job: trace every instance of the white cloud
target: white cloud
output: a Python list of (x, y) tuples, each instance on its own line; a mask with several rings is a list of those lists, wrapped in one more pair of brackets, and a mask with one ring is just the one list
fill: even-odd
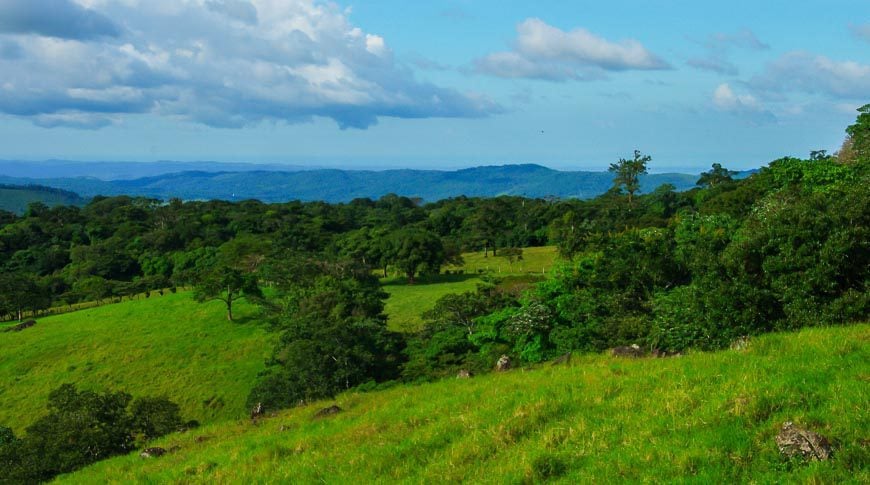
[(133, 112), (164, 115), (216, 126), (237, 127), (265, 121), (305, 122), (316, 116), (333, 118), (341, 127), (367, 128), (383, 116), (410, 118), (443, 117), (479, 117), (500, 112), (502, 108), (487, 98), (416, 81), (411, 71), (395, 62), (390, 48), (384, 37), (364, 32), (350, 23), (347, 10), (316, 0), (78, 0), (78, 8), (92, 17), (123, 24), (115, 36), (92, 32), (71, 36), (45, 32), (8, 28), (0, 41), (8, 55), (0, 55), (0, 68), (4, 83), (15, 88), (0, 90), (0, 112), (28, 118), (40, 125), (97, 128)]
[(757, 111), (761, 109), (761, 105), (755, 97), (749, 94), (735, 94), (729, 84), (723, 83), (718, 86), (715, 90), (712, 98), (714, 105), (721, 109), (731, 111), (740, 111), (744, 110)]
[(475, 70), (480, 73), (507, 78), (530, 78), (554, 81), (599, 79), (605, 76), (606, 71), (670, 69), (669, 65), (633, 38), (614, 42), (598, 36), (584, 29), (577, 29), (566, 32), (549, 25), (540, 19), (530, 18), (517, 25), (517, 36), (512, 51), (493, 53), (475, 61)]
[(749, 84), (752, 88), (765, 96), (781, 99), (787, 91), (797, 91), (812, 94), (819, 94), (841, 99), (865, 99), (870, 91), (870, 66), (853, 61), (835, 61), (825, 56), (802, 52), (791, 52), (784, 55), (767, 65), (762, 73), (750, 79)]
[(728, 83), (722, 83), (714, 91), (712, 97), (712, 103), (718, 109), (741, 117), (758, 124), (772, 122), (776, 120), (773, 114), (763, 106), (759, 100), (750, 94), (743, 94), (735, 93)]

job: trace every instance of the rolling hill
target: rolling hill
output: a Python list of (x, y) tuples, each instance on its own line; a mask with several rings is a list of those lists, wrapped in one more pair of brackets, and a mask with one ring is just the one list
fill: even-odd
[(50, 207), (61, 205), (69, 205), (82, 206), (87, 203), (87, 200), (72, 192), (60, 189), (36, 185), (8, 185), (0, 184), (0, 210), (4, 210), (20, 215), (24, 214), (27, 209), (29, 204), (36, 202), (40, 202)]
[(178, 403), (186, 417), (204, 422), (240, 417), (245, 413), (244, 404), (248, 393), (272, 348), (272, 335), (254, 323), (255, 309), (242, 303), (237, 308), (237, 322), (227, 322), (221, 301), (197, 305), (188, 293), (179, 292), (83, 310), (39, 319), (37, 325), (20, 332), (0, 332), (0, 426), (8, 426), (20, 432), (44, 411), (49, 392), (64, 383), (73, 383), (85, 389), (124, 391), (136, 396), (164, 396)]
[[(346, 392), (335, 399), (284, 411), (253, 424), (249, 419), (227, 421), (159, 439), (152, 444), (172, 451), (163, 457), (146, 459), (134, 454), (106, 460), (59, 479), (62, 483), (348, 483), (437, 483), (459, 481), (482, 483), (530, 483), (558, 480), (564, 483), (662, 482), (713, 483), (866, 483), (870, 478), (866, 432), (869, 428), (867, 368), (870, 351), (870, 324), (847, 327), (806, 329), (796, 333), (768, 335), (751, 340), (749, 348), (660, 359), (624, 359), (603, 355), (578, 356), (567, 366), (544, 366), (464, 379), (447, 379), (430, 384), (402, 386), (370, 393)], [(782, 459), (774, 439), (786, 420), (814, 430), (835, 442), (834, 458), (824, 463)], [(343, 411), (318, 419), (316, 411), (335, 402)]]

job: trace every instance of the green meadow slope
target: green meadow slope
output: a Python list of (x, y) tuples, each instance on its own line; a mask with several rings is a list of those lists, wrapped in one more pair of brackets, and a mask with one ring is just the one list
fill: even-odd
[(248, 393), (272, 348), (272, 337), (254, 322), (255, 309), (243, 303), (238, 306), (236, 322), (227, 322), (221, 301), (197, 305), (188, 293), (181, 292), (104, 306), (40, 319), (36, 326), (19, 332), (0, 332), (0, 424), (20, 432), (43, 413), (49, 392), (67, 381), (88, 389), (125, 391), (135, 396), (165, 396), (179, 404), (186, 418), (206, 422), (239, 417), (245, 413), (244, 404)]
[[(770, 335), (753, 339), (746, 350), (691, 354), (676, 358), (631, 360), (602, 355), (576, 356), (569, 366), (549, 366), (413, 386), (398, 386), (377, 392), (341, 394), (334, 402), (345, 411), (330, 417), (314, 419), (315, 411), (333, 403), (326, 401), (278, 413), (255, 424), (246, 419), (211, 424), (189, 432), (167, 436), (152, 444), (174, 450), (161, 458), (145, 459), (133, 454), (99, 463), (59, 479), (68, 483), (357, 483), (466, 481), (504, 483), (538, 482), (553, 479), (568, 483), (631, 481), (713, 483), (869, 482), (867, 433), (870, 427), (870, 324), (846, 327), (806, 329), (796, 333)], [(824, 462), (784, 461), (773, 440), (784, 421), (792, 421), (829, 437), (837, 444), (834, 459)]]
[(512, 262), (503, 257), (484, 256), (482, 252), (463, 253), (464, 264), (460, 266), (446, 266), (444, 274), (434, 276), (422, 277), (413, 285), (408, 285), (405, 277), (386, 278), (382, 280), (383, 289), (389, 296), (385, 303), (385, 312), (388, 318), (388, 325), (391, 329), (399, 331), (416, 331), (423, 325), (422, 313), (432, 309), (440, 298), (446, 295), (474, 291), (481, 280), (480, 276), (486, 274), (509, 280), (541, 278), (551, 269), (557, 258), (557, 248), (553, 246), (523, 248), (523, 259)]

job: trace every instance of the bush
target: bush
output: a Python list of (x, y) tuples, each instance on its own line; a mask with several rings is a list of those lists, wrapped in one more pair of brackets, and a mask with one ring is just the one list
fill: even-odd
[(130, 407), (130, 412), (132, 416), (132, 428), (135, 434), (144, 442), (167, 434), (185, 429), (185, 424), (177, 404), (165, 398), (152, 398), (146, 397), (135, 400)]
[(116, 455), (126, 453), (135, 448), (134, 433), (140, 432), (154, 438), (176, 429), (180, 419), (177, 405), (165, 399), (142, 398), (128, 411), (131, 395), (121, 392), (98, 393), (91, 391), (78, 391), (72, 384), (65, 384), (50, 393), (48, 407), (49, 413), (28, 427), (24, 438), (16, 438), (8, 428), (0, 428), (0, 483), (40, 482), (49, 480), (58, 474), (70, 472), (100, 460)]

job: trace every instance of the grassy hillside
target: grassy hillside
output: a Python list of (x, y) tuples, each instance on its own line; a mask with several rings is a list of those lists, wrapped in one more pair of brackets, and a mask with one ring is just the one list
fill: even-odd
[(241, 303), (237, 308), (238, 322), (227, 322), (221, 301), (198, 305), (187, 292), (116, 304), (40, 319), (37, 325), (22, 332), (0, 332), (0, 424), (21, 431), (44, 410), (48, 393), (63, 383), (74, 383), (84, 388), (122, 390), (134, 395), (163, 395), (180, 404), (185, 417), (205, 422), (237, 417), (245, 413), (244, 402), (257, 374), (264, 366), (264, 359), (272, 349), (271, 336), (253, 322), (254, 308)]
[(18, 186), (4, 185), (0, 184), (0, 210), (8, 211), (20, 215), (24, 214), (29, 204), (35, 202), (41, 202), (50, 207), (61, 205), (84, 205), (86, 200), (71, 192), (47, 187), (35, 186)]
[[(486, 273), (499, 277), (540, 275), (547, 272), (553, 265), (557, 256), (557, 250), (555, 246), (523, 248), (523, 260), (510, 263), (506, 258), (490, 256), (484, 259), (483, 253), (463, 253), (463, 266), (449, 266), (444, 269), (454, 274), (446, 274), (421, 278), (413, 285), (408, 285), (406, 279), (402, 277), (391, 278), (382, 280), (384, 290), (390, 295), (385, 306), (385, 312), (388, 317), (388, 324), (391, 329), (405, 331), (418, 330), (423, 321), (420, 314), (434, 307), (436, 300), (448, 294), (461, 293), (474, 290), (480, 281), (479, 274)], [(459, 270), (464, 274), (456, 274)]]
[[(144, 459), (134, 454), (96, 464), (60, 480), (70, 483), (215, 483), (314, 482), (343, 483), (472, 481), (506, 483), (560, 479), (565, 483), (632, 481), (713, 483), (870, 482), (866, 431), (870, 428), (868, 373), (870, 369), (870, 324), (849, 327), (805, 330), (798, 333), (771, 335), (752, 340), (748, 350), (690, 354), (681, 358), (630, 360), (600, 355), (577, 357), (570, 365), (487, 375), (466, 380), (450, 379), (419, 386), (404, 386), (367, 394), (347, 393), (335, 399), (345, 412), (317, 420), (312, 415), (329, 401), (291, 410), (255, 424), (246, 419), (219, 423), (158, 440), (153, 445), (180, 448), (159, 459)], [(838, 442), (833, 460), (820, 463), (784, 462), (773, 440), (784, 420), (812, 428)]]
[(388, 328), (399, 331), (413, 331), (419, 329), (423, 322), (422, 313), (433, 308), (437, 300), (448, 294), (461, 293), (474, 290), (480, 281), (478, 277), (467, 275), (439, 275), (420, 279), (413, 285), (408, 285), (406, 278), (396, 278), (385, 280), (383, 284), (383, 289), (389, 296), (385, 303), (385, 312), (388, 317)]

